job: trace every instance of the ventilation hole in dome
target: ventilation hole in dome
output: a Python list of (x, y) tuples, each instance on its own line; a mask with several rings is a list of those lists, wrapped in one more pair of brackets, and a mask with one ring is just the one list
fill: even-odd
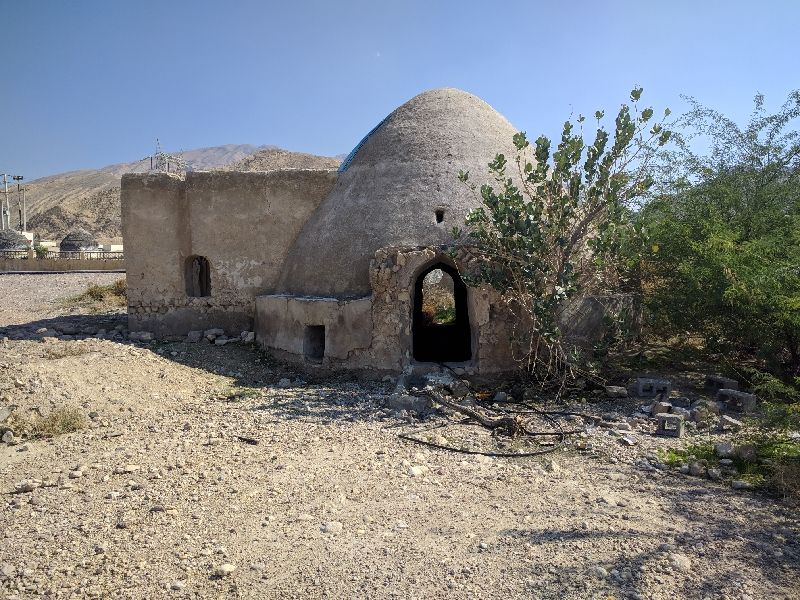
[(435, 216), (437, 224), (438, 223), (442, 223), (444, 219), (444, 210), (440, 209), (439, 209), (435, 211)]

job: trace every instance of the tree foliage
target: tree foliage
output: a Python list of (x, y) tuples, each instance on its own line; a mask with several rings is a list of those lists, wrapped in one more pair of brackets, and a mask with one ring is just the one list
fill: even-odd
[(593, 138), (584, 138), (585, 117), (566, 121), (556, 148), (546, 136), (539, 136), (531, 146), (525, 133), (518, 133), (512, 138), (517, 155), (510, 159), (499, 153), (489, 165), (491, 181), (478, 187), (470, 182), (470, 173), (461, 172), (458, 177), (480, 195), (481, 207), (469, 212), (464, 228), (454, 228), (454, 237), (473, 248), (478, 268), (464, 277), (470, 285), (487, 284), (495, 288), (525, 328), (517, 346), (522, 348), (521, 360), (525, 368), (547, 378), (570, 369), (575, 364), (563, 342), (563, 328), (558, 316), (566, 303), (590, 291), (612, 291), (621, 285), (625, 269), (621, 250), (639, 237), (632, 223), (632, 209), (654, 183), (648, 172), (656, 153), (670, 139), (670, 132), (663, 127), (664, 118), (655, 120), (653, 108), (638, 109), (642, 88), (636, 88), (617, 113), (612, 134), (603, 125), (604, 112), (596, 112)]
[[(658, 168), (659, 193), (645, 205), (640, 219), (650, 239), (644, 265), (650, 311), (656, 325), (664, 332), (700, 333), (713, 348), (754, 352), (769, 362), (772, 368), (790, 377), (800, 375), (800, 132), (795, 128), (800, 114), (800, 91), (794, 91), (776, 114), (766, 114), (763, 96), (756, 96), (754, 113), (743, 129), (727, 117), (690, 99), (692, 109), (679, 120), (675, 146)], [(708, 151), (702, 154), (692, 150), (707, 140)]]

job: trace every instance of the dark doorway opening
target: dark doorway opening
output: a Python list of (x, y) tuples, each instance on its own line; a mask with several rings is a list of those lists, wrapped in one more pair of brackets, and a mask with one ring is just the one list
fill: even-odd
[(211, 295), (210, 270), (210, 265), (208, 260), (202, 256), (191, 256), (186, 259), (185, 270), (186, 291), (188, 296), (193, 297), (206, 297)]
[(306, 359), (313, 362), (321, 362), (324, 357), (325, 347), (325, 326), (318, 325), (306, 326), (305, 332), (303, 349)]
[(471, 359), (471, 339), (467, 301), (467, 288), (455, 268), (443, 263), (438, 263), (428, 268), (419, 275), (415, 283), (412, 333), (413, 337), (413, 355), (416, 360), (424, 362), (463, 362)]

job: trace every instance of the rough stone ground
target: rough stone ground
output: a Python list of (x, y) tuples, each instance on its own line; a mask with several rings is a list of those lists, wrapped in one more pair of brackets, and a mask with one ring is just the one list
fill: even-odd
[[(87, 337), (91, 322), (112, 324), (115, 318), (70, 314), (51, 301), (81, 292), (89, 282), (110, 283), (115, 275), (0, 275), (0, 336), (35, 338), (0, 341), (0, 407), (13, 403), (23, 415), (45, 414), (61, 406), (76, 406), (92, 417), (88, 429), (50, 439), (0, 447), (0, 598), (31, 597), (186, 598), (797, 598), (800, 585), (800, 538), (796, 511), (778, 501), (709, 481), (652, 468), (643, 463), (656, 447), (682, 442), (641, 436), (641, 443), (629, 449), (601, 431), (591, 432), (596, 451), (582, 454), (568, 448), (537, 458), (508, 460), (451, 453), (408, 443), (395, 435), (404, 421), (382, 407), (393, 386), (338, 378), (306, 383), (252, 347), (236, 344), (139, 344)], [(37, 339), (36, 330), (72, 319), (80, 323), (75, 339)], [(17, 482), (36, 479), (43, 483), (31, 492), (13, 493)], [(225, 563), (237, 567), (230, 575), (219, 570)], [(285, 377), (293, 381), (287, 388), (276, 384)], [(259, 440), (255, 446), (237, 436)]]

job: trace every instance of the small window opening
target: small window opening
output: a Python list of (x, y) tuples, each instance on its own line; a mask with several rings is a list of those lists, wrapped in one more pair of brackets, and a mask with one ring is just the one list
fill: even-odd
[(210, 272), (210, 266), (209, 262), (205, 257), (199, 256), (192, 256), (186, 259), (185, 275), (187, 295), (191, 297), (207, 297), (211, 295)]
[(315, 325), (311, 326), (306, 326), (303, 349), (306, 359), (315, 362), (321, 362), (324, 357), (325, 347), (325, 326), (321, 325)]
[(444, 210), (442, 209), (437, 209), (435, 212), (436, 223), (442, 223), (444, 219)]

